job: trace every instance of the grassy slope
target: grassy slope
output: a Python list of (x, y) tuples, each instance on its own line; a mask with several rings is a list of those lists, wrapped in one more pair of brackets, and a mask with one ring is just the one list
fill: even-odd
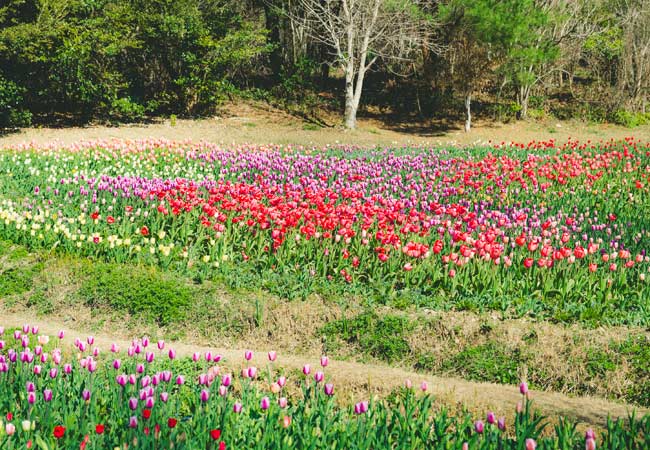
[[(650, 332), (620, 328), (585, 328), (579, 325), (559, 325), (525, 319), (504, 320), (496, 315), (392, 308), (367, 309), (350, 300), (346, 307), (313, 296), (306, 301), (287, 301), (260, 291), (230, 290), (212, 283), (197, 284), (156, 268), (102, 263), (41, 252), (29, 252), (23, 247), (0, 241), (0, 305), (5, 321), (35, 315), (38, 321), (53, 327), (57, 324), (118, 337), (146, 334), (201, 345), (232, 349), (276, 349), (282, 354), (292, 354), (314, 359), (324, 353), (346, 362), (341, 377), (356, 377), (359, 384), (345, 385), (348, 391), (363, 389), (383, 391), (407, 377), (438, 377), (430, 380), (436, 385), (442, 384), (440, 394), (460, 389), (464, 392), (447, 399), (462, 399), (470, 405), (490, 404), (498, 408), (514, 398), (515, 388), (492, 387), (486, 391), (457, 379), (515, 385), (525, 376), (535, 389), (577, 396), (594, 395), (650, 407), (650, 345)], [(552, 400), (543, 402), (550, 412), (566, 406), (573, 417), (596, 421), (602, 420), (602, 413), (572, 410), (573, 400), (548, 394), (549, 398), (561, 398), (565, 405), (554, 405)], [(385, 379), (386, 365), (396, 367), (390, 381)]]

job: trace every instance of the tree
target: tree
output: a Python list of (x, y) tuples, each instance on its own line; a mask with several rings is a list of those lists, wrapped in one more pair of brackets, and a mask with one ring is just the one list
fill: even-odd
[(304, 14), (302, 17), (292, 17), (293, 20), (302, 21), (306, 24), (305, 28), (314, 40), (334, 50), (334, 64), (341, 68), (345, 77), (345, 126), (350, 129), (354, 129), (366, 74), (379, 59), (408, 61), (414, 52), (427, 45), (430, 32), (430, 27), (419, 0), (297, 0)]

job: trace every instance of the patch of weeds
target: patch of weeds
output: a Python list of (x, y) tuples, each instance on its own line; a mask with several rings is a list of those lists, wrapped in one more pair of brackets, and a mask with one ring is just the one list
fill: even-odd
[(618, 365), (613, 355), (598, 348), (588, 348), (585, 355), (586, 358), (585, 367), (590, 376), (596, 378), (603, 378), (608, 371), (612, 371), (616, 369)]
[(322, 129), (323, 128), (319, 125), (314, 123), (305, 123), (307, 124), (303, 124), (302, 129), (306, 131), (318, 131)]
[(519, 349), (511, 350), (496, 342), (490, 341), (484, 344), (467, 347), (442, 363), (442, 370), (470, 380), (506, 384), (517, 384), (520, 380), (518, 369), (525, 361)]
[(361, 351), (374, 357), (389, 362), (393, 362), (405, 359), (412, 352), (406, 337), (415, 325), (406, 317), (394, 315), (388, 315), (380, 317), (375, 312), (365, 312), (350, 319), (345, 318), (328, 323), (319, 330), (325, 338), (329, 340), (341, 339), (351, 344), (358, 346)]
[(108, 307), (128, 312), (133, 315), (141, 315), (162, 325), (184, 320), (193, 298), (193, 291), (188, 285), (178, 282), (176, 278), (151, 267), (135, 267), (128, 265), (96, 263), (83, 269), (86, 276), (79, 293), (89, 307)]
[(612, 344), (612, 350), (623, 356), (627, 361), (630, 366), (630, 371), (633, 378), (633, 382), (625, 394), (626, 400), (644, 406), (650, 406), (650, 338), (643, 336), (630, 336), (625, 340), (616, 344)]
[(51, 299), (47, 295), (47, 291), (45, 287), (39, 286), (29, 298), (26, 304), (27, 307), (35, 307), (38, 313), (42, 315), (50, 314), (54, 312), (54, 305)]
[(247, 122), (243, 123), (243, 126), (250, 128), (255, 128), (257, 125), (254, 123), (250, 122)]
[(13, 267), (3, 272), (0, 272), (0, 297), (20, 294), (28, 291), (32, 289), (35, 276), (42, 270), (43, 264), (39, 262), (35, 264)]

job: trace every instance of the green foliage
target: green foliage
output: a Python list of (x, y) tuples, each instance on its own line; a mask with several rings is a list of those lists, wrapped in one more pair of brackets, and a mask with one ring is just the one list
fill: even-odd
[(33, 284), (33, 280), (34, 278), (42, 268), (42, 264), (38, 263), (36, 264), (22, 265), (16, 266), (0, 272), (0, 298), (7, 296), (20, 294), (30, 290)]
[(632, 368), (632, 372), (635, 378), (633, 383), (627, 388), (626, 397), (629, 401), (633, 401), (643, 405), (650, 405), (650, 339), (646, 336), (636, 336), (630, 337), (618, 344), (612, 345), (613, 350), (625, 357), (628, 363)]
[(388, 315), (380, 317), (375, 312), (365, 312), (351, 319), (345, 318), (328, 323), (321, 329), (321, 333), (329, 340), (337, 338), (358, 346), (361, 351), (377, 358), (390, 362), (394, 362), (405, 359), (412, 352), (406, 338), (415, 325), (404, 316)]
[(31, 113), (22, 108), (23, 96), (24, 89), (19, 88), (15, 83), (5, 79), (0, 74), (0, 129), (27, 126), (31, 123)]
[(645, 125), (650, 123), (650, 113), (633, 112), (625, 110), (619, 110), (614, 113), (612, 118), (612, 122), (629, 128), (634, 128), (638, 126)]
[(80, 290), (80, 295), (88, 306), (95, 307), (108, 307), (134, 314), (138, 314), (164, 325), (183, 320), (192, 300), (192, 291), (187, 285), (178, 283), (173, 277), (152, 268), (134, 267), (127, 265), (96, 263), (85, 268), (84, 273), (86, 277)]
[(144, 118), (145, 112), (145, 107), (133, 101), (129, 98), (120, 98), (113, 101), (111, 105), (110, 116), (115, 118), (121, 122), (135, 122), (140, 121)]
[(443, 361), (443, 370), (462, 376), (467, 379), (478, 381), (493, 382), (508, 384), (517, 384), (520, 380), (519, 367), (526, 361), (519, 349), (510, 349), (502, 344), (492, 341), (485, 344), (467, 347), (458, 353)]

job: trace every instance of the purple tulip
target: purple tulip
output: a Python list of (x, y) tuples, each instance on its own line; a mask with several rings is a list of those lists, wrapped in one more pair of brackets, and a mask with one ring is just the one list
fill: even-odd
[(119, 370), (121, 366), (121, 360), (119, 359), (115, 359), (113, 362), (113, 367), (115, 370)]
[(43, 392), (44, 401), (46, 402), (50, 402), (52, 400), (53, 396), (53, 392), (49, 389), (45, 389)]
[(147, 352), (145, 356), (145, 359), (147, 363), (151, 363), (154, 361), (155, 355), (153, 352)]
[(129, 420), (129, 427), (132, 428), (136, 428), (138, 424), (138, 421), (136, 416), (131, 416)]
[(26, 388), (27, 392), (35, 392), (35, 386), (33, 382), (28, 382), (30, 381), (26, 382)]
[(250, 361), (251, 360), (253, 356), (253, 352), (249, 350), (246, 350), (244, 354), (245, 359), (248, 361)]
[(167, 402), (169, 398), (169, 394), (166, 392), (162, 392), (160, 395), (160, 400), (164, 403), (166, 403)]
[(497, 425), (499, 429), (499, 430), (504, 431), (506, 430), (506, 421), (505, 417), (500, 417), (498, 420)]
[(66, 374), (70, 374), (72, 371), (72, 367), (70, 363), (64, 365), (64, 373)]
[(185, 382), (184, 376), (180, 375), (176, 377), (176, 384), (179, 385), (183, 385)]
[(309, 375), (311, 371), (311, 366), (309, 364), (305, 364), (302, 370), (304, 375)]
[(50, 369), (49, 374), (49, 375), (51, 379), (55, 379), (57, 377), (58, 373), (58, 368), (54, 367)]
[(138, 399), (134, 397), (131, 397), (128, 402), (128, 405), (131, 410), (136, 410), (138, 406)]
[(158, 340), (157, 345), (157, 346), (159, 350), (163, 350), (165, 345), (165, 344), (164, 340)]
[(32, 405), (34, 404), (36, 400), (36, 396), (35, 392), (28, 392), (28, 397), (27, 395), (28, 402), (31, 406)]
[(261, 401), (261, 409), (263, 410), (267, 410), (270, 406), (270, 401), (268, 397), (263, 397)]
[(324, 390), (325, 394), (328, 396), (332, 396), (334, 391), (334, 385), (330, 383), (326, 384), (325, 383)]
[(145, 401), (145, 407), (149, 409), (152, 409), (154, 406), (155, 402), (154, 398), (150, 396), (151, 397), (147, 397)]
[(274, 362), (277, 358), (277, 352), (275, 351), (269, 351), (267, 356), (268, 356), (269, 361)]
[(326, 356), (322, 356), (320, 360), (320, 363), (322, 367), (327, 367), (329, 363), (329, 358)]
[(248, 371), (248, 377), (251, 378), (255, 378), (257, 373), (257, 368), (255, 367), (249, 367), (247, 373)]
[(478, 434), (482, 434), (484, 430), (484, 424), (481, 420), (477, 420), (474, 425), (475, 430)]
[(496, 423), (496, 417), (494, 413), (492, 412), (488, 412), (487, 415), (486, 420), (488, 424), (493, 425)]
[(170, 360), (172, 360), (176, 358), (176, 351), (174, 349), (170, 349), (168, 353), (168, 356)]
[(241, 413), (242, 409), (242, 404), (238, 402), (235, 402), (233, 406), (233, 412), (236, 413)]
[(526, 382), (522, 382), (520, 385), (520, 392), (522, 395), (526, 395), (529, 391), (528, 386)]
[(91, 396), (91, 392), (89, 390), (85, 389), (82, 393), (82, 397), (84, 401), (89, 401)]
[(318, 383), (322, 382), (324, 379), (324, 373), (321, 371), (317, 371), (314, 375), (314, 380)]

